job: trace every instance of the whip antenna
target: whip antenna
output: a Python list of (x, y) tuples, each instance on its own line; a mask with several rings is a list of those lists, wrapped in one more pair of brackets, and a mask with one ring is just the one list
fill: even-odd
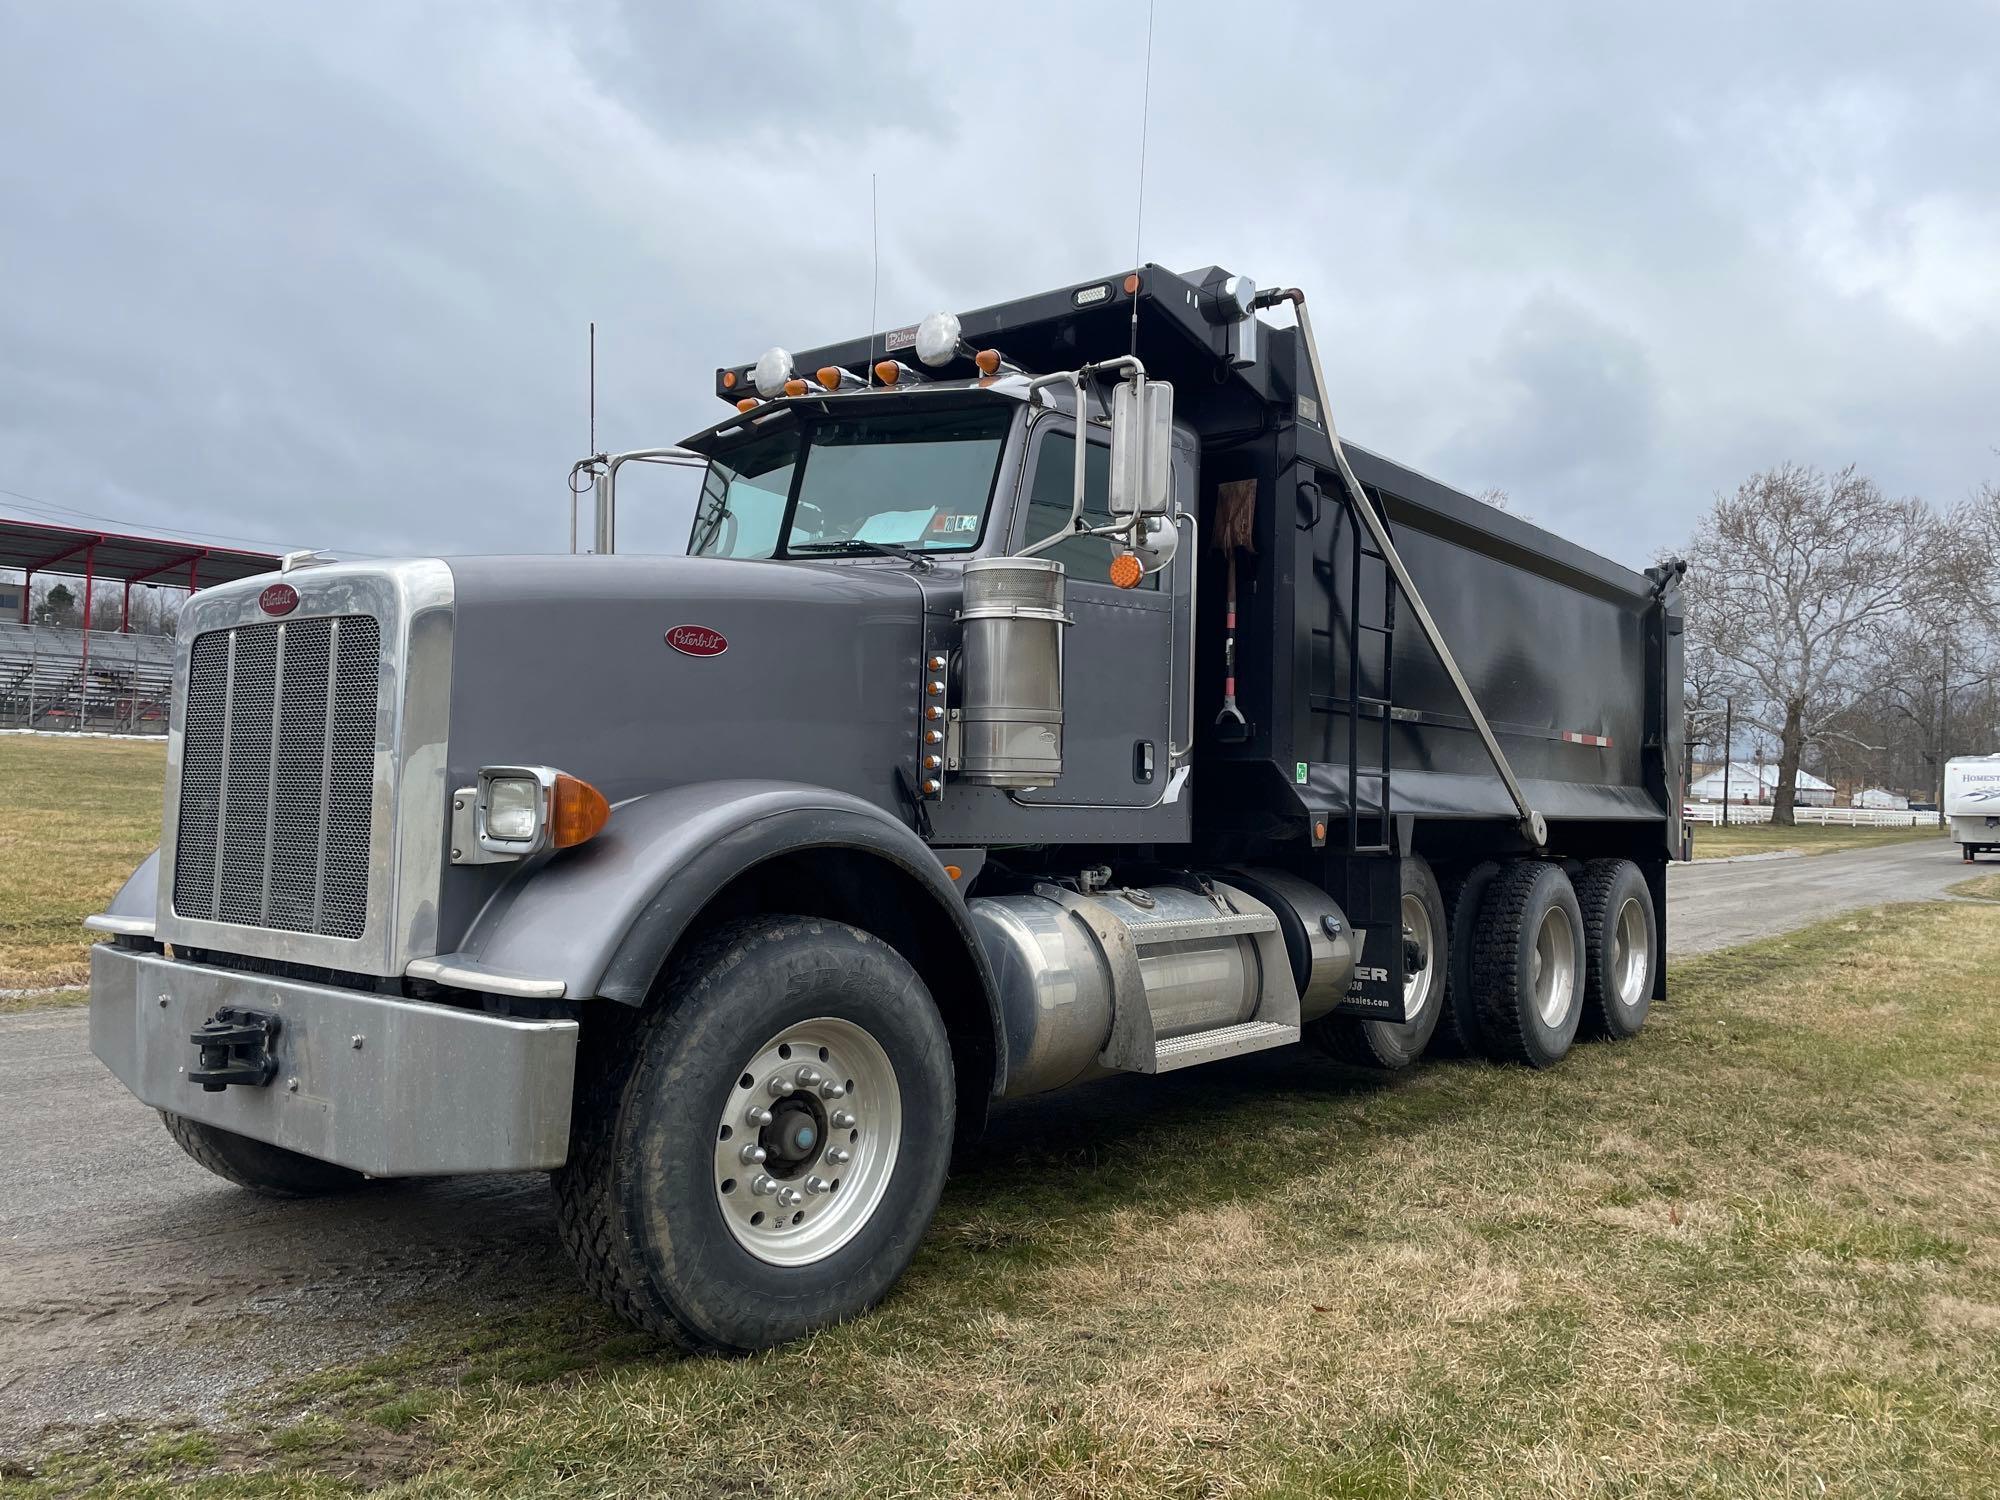
[(874, 382), (875, 350), (874, 341), (878, 324), (879, 292), (879, 243), (877, 197), (877, 175), (871, 172), (871, 307), (869, 325), (866, 379), (870, 389)]
[[(1135, 218), (1135, 247), (1133, 261), (1135, 270), (1142, 264), (1140, 244), (1142, 236), (1147, 142), (1150, 107), (1150, 79), (1154, 13), (1154, 0), (1148, 0), (1148, 10), (1141, 119), (1141, 131)], [(1137, 357), (1138, 297), (1134, 294), (1131, 317), (1131, 353)]]

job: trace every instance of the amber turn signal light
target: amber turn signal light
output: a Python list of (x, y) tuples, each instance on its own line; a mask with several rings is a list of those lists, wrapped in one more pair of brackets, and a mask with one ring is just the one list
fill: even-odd
[(974, 357), (975, 364), (982, 373), (989, 376), (996, 374), (1001, 366), (1001, 355), (997, 349), (988, 348), (978, 351)]
[(896, 361), (884, 360), (877, 363), (874, 367), (874, 372), (878, 381), (885, 385), (892, 386), (896, 384), (900, 373), (900, 368)]
[(722, 372), (721, 382), (724, 389), (732, 389), (738, 384), (738, 376), (734, 370)]
[(783, 388), (785, 396), (796, 397), (805, 395), (808, 388), (805, 380), (796, 377), (786, 381)]
[(843, 372), (839, 367), (824, 367), (817, 371), (816, 378), (823, 388), (829, 391), (837, 391), (840, 385)]
[(740, 412), (747, 412), (755, 408), (760, 403), (753, 397), (743, 397), (736, 402), (736, 409)]
[(594, 786), (566, 773), (558, 773), (549, 793), (548, 834), (550, 847), (565, 848), (580, 844), (596, 836), (608, 823), (610, 808), (608, 801)]
[(1136, 587), (1144, 577), (1143, 567), (1137, 558), (1127, 553), (1114, 558), (1109, 569), (1109, 579), (1119, 589), (1130, 589)]

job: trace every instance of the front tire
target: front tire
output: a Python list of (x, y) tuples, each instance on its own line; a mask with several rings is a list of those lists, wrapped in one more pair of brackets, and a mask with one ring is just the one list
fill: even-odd
[(1519, 1062), (1538, 1069), (1552, 1066), (1566, 1055), (1576, 1035), (1583, 1010), (1584, 927), (1576, 895), (1564, 870), (1552, 861), (1524, 860), (1504, 866), (1488, 888), (1480, 907), (1473, 954), (1472, 988), (1479, 1002), (1484, 1046), (1494, 1060)]
[(770, 1347), (866, 1311), (886, 1295), (914, 1255), (942, 1193), (955, 1122), (952, 1060), (943, 1023), (922, 980), (896, 951), (858, 928), (820, 919), (770, 916), (723, 928), (676, 964), (661, 1002), (599, 1056), (579, 1096), (569, 1161), (553, 1175), (561, 1234), (587, 1285), (631, 1323), (687, 1347), (738, 1352)]
[(365, 1174), (162, 1110), (160, 1115), (170, 1136), (195, 1162), (227, 1181), (267, 1197), (288, 1199), (330, 1196), (356, 1191), (368, 1181)]
[(1309, 1033), (1316, 1045), (1331, 1056), (1350, 1064), (1384, 1070), (1408, 1069), (1422, 1056), (1438, 1025), (1444, 1003), (1450, 950), (1445, 906), (1437, 882), (1427, 862), (1415, 855), (1400, 859), (1400, 920), (1404, 942), (1415, 952), (1418, 963), (1406, 966), (1404, 993), (1405, 1022), (1397, 1022), (1336, 1015), (1314, 1022)]

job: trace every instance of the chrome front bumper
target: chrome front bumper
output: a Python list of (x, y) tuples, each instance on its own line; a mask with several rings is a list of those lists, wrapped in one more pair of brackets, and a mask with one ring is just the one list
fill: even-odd
[[(556, 1167), (566, 1158), (578, 1028), (574, 1021), (514, 1020), (463, 1009), (203, 966), (101, 943), (92, 949), (91, 1049), (144, 1104), (379, 1177), (540, 1170)], [(272, 1052), (279, 1066), (270, 1084), (206, 1091), (186, 1076), (199, 1059), (191, 1037), (221, 1006), (247, 1007), (280, 1018)]]

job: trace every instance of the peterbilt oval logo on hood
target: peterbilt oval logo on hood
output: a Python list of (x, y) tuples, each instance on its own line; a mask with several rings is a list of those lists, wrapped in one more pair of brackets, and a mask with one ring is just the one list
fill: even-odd
[(259, 606), (265, 613), (273, 615), (285, 615), (295, 610), (301, 600), (294, 586), (280, 582), (266, 587), (259, 595)]
[(728, 650), (728, 642), (721, 633), (704, 626), (684, 624), (669, 629), (665, 634), (665, 642), (680, 653), (698, 657), (714, 657)]

